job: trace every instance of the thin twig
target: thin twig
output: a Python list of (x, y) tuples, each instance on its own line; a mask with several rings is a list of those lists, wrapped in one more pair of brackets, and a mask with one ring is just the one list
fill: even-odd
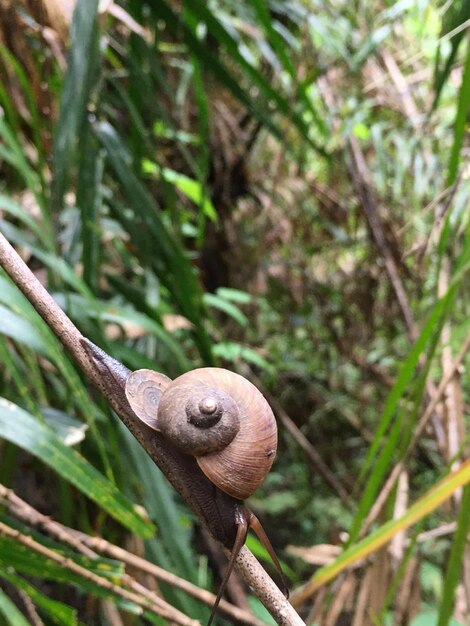
[(372, 189), (369, 172), (363, 153), (356, 138), (352, 135), (349, 140), (352, 157), (351, 173), (353, 182), (377, 246), (382, 254), (385, 266), (402, 312), (410, 341), (414, 341), (418, 335), (405, 290), (387, 238), (379, 216), (378, 210)]
[[(154, 564), (115, 545), (100, 537), (95, 537), (65, 526), (38, 511), (22, 499), (12, 490), (0, 484), (0, 498), (5, 504), (10, 514), (19, 519), (30, 526), (38, 527), (57, 540), (67, 544), (79, 552), (90, 558), (97, 558), (97, 552), (101, 553), (128, 565), (189, 594), (209, 606), (213, 606), (216, 596), (210, 592)], [(240, 622), (255, 626), (264, 626), (264, 622), (260, 621), (250, 613), (233, 605), (222, 599), (219, 605), (220, 610)], [(131, 581), (129, 576), (127, 582)]]
[(32, 626), (45, 626), (37, 611), (36, 607), (31, 597), (22, 589), (18, 588), (17, 591), (24, 605), (25, 610), (30, 621)]
[(252, 373), (251, 377), (256, 383), (257, 387), (261, 389), (276, 415), (280, 420), (284, 427), (305, 453), (313, 466), (324, 478), (327, 483), (335, 490), (344, 504), (348, 503), (350, 499), (350, 495), (323, 460), (321, 455), (293, 421), (280, 403), (263, 386), (260, 380)]
[(410, 88), (406, 79), (402, 73), (395, 59), (392, 54), (386, 51), (382, 51), (381, 57), (386, 69), (397, 89), (396, 93), (402, 104), (404, 113), (411, 124), (415, 129), (419, 129), (420, 125), (420, 113), (412, 95)]
[(23, 545), (29, 549), (53, 561), (62, 567), (99, 586), (119, 596), (136, 604), (140, 607), (153, 613), (183, 626), (200, 626), (200, 622), (192, 619), (188, 617), (170, 605), (154, 594), (152, 598), (148, 595), (146, 597), (123, 588), (107, 579), (90, 571), (68, 558), (41, 544), (30, 536), (22, 533), (16, 529), (10, 527), (4, 523), (0, 521), (0, 535), (6, 536)]

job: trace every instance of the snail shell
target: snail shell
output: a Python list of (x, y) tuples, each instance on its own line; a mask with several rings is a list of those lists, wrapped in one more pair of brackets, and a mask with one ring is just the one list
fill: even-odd
[(133, 410), (140, 419), (152, 428), (158, 430), (157, 425), (157, 415), (159, 403), (164, 389), (171, 383), (171, 379), (160, 373), (147, 369), (141, 369), (134, 372), (127, 378), (125, 392), (128, 400)]
[(126, 394), (134, 412), (150, 426), (158, 431), (180, 451), (194, 456), (205, 475), (221, 490), (233, 497), (242, 500), (251, 495), (262, 482), (269, 471), (274, 460), (277, 444), (277, 428), (274, 416), (268, 403), (258, 389), (241, 375), (219, 368), (201, 368), (184, 374), (171, 382), (164, 376), (149, 370), (139, 370), (130, 375), (126, 387)]

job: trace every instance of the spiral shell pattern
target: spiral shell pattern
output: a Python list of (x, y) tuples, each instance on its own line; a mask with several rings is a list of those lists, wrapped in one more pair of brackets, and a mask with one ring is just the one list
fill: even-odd
[[(277, 425), (270, 406), (257, 388), (242, 376), (220, 368), (202, 368), (184, 374), (171, 383), (162, 395), (159, 408), (159, 430), (176, 446), (188, 453), (194, 454), (201, 469), (208, 478), (223, 491), (235, 498), (243, 500), (251, 495), (262, 482), (272, 466), (277, 448)], [(223, 413), (215, 424), (203, 427), (190, 421), (204, 421), (206, 416), (200, 417), (201, 405), (209, 415), (219, 412)], [(192, 440), (195, 434), (198, 444), (189, 452), (187, 441)], [(217, 433), (212, 443), (211, 435), (213, 430)], [(172, 423), (171, 427), (166, 426), (167, 420)]]
[(138, 417), (154, 430), (158, 430), (158, 409), (162, 394), (165, 388), (171, 383), (171, 379), (155, 371), (146, 369), (140, 369), (130, 374), (126, 381), (125, 393), (130, 405)]

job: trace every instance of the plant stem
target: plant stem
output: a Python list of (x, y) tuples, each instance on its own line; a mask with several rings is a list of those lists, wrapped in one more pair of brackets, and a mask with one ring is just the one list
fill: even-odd
[[(102, 391), (119, 417), (137, 439), (142, 446), (205, 525), (217, 541), (224, 543), (222, 529), (218, 529), (223, 521), (220, 511), (224, 508), (231, 513), (232, 499), (221, 492), (217, 495), (218, 503), (213, 507), (207, 507), (207, 498), (214, 498), (214, 487), (208, 488), (205, 481), (197, 475), (197, 464), (183, 461), (177, 453), (158, 440), (154, 432), (150, 432), (153, 440), (149, 440), (149, 430), (132, 412), (123, 394), (112, 393), (114, 389), (120, 391), (120, 377), (125, 376), (126, 368), (103, 352), (103, 358), (111, 362), (116, 371), (106, 371), (106, 367), (99, 369), (99, 362), (91, 357), (86, 345), (95, 346), (87, 341), (35, 276), (2, 234), (0, 232), (0, 264), (16, 285), (24, 294), (74, 359), (91, 382)], [(274, 582), (248, 549), (244, 546), (237, 559), (237, 569), (250, 587), (280, 626), (300, 626), (304, 623)], [(213, 513), (218, 511), (221, 519), (213, 518)], [(230, 551), (224, 548), (227, 555)]]

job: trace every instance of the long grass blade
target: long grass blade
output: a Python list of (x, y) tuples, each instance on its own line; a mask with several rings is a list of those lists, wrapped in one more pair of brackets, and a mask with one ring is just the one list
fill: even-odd
[[(438, 105), (442, 91), (449, 78), (450, 73), (458, 51), (466, 32), (465, 29), (455, 33), (450, 42), (450, 50), (446, 59), (442, 60), (442, 53), (443, 47), (439, 46), (436, 56), (434, 74), (434, 85), (435, 95), (432, 107), (434, 111)], [(443, 17), (440, 38), (452, 32), (467, 21), (470, 17), (470, 3), (465, 0), (456, 0), (447, 6), (447, 9)]]
[[(96, 132), (107, 152), (108, 158), (121, 184), (134, 215), (132, 222), (126, 221), (127, 227), (131, 229), (134, 236), (133, 244), (137, 247), (140, 260), (153, 269), (172, 294), (181, 312), (194, 326), (195, 338), (204, 363), (213, 364), (210, 340), (203, 324), (203, 317), (205, 309), (202, 299), (202, 291), (195, 277), (193, 268), (185, 256), (176, 238), (169, 233), (162, 219), (158, 208), (131, 168), (129, 155), (115, 129), (106, 122), (96, 125)], [(123, 206), (118, 218), (126, 220)]]
[[(190, 26), (181, 19), (164, 0), (162, 0), (157, 7), (152, 7), (157, 17), (164, 20), (170, 32), (176, 34), (181, 31), (184, 40), (192, 54), (196, 55), (202, 65), (211, 71), (217, 80), (227, 87), (238, 100), (267, 128), (279, 139), (282, 139), (282, 131), (272, 119), (267, 108), (266, 103), (260, 104), (256, 102), (243, 90), (238, 81), (228, 69), (198, 38)], [(190, 11), (202, 11), (201, 6), (193, 7), (188, 4), (186, 8)], [(239, 53), (233, 49), (228, 39), (224, 42), (230, 46), (230, 50), (238, 57)], [(216, 33), (223, 35), (220, 31), (221, 25), (217, 22), (217, 28)], [(256, 69), (249, 67), (250, 73), (258, 74)], [(264, 83), (264, 79), (259, 76), (260, 81)]]
[(468, 485), (463, 489), (456, 531), (453, 537), (450, 554), (444, 579), (444, 584), (437, 626), (447, 626), (451, 620), (455, 602), (455, 596), (461, 573), (463, 560), (467, 546), (468, 533), (470, 529), (470, 486)]
[(76, 611), (70, 607), (63, 603), (49, 598), (26, 580), (10, 570), (0, 567), (0, 578), (2, 578), (23, 591), (45, 615), (47, 615), (53, 624), (57, 624), (57, 626), (75, 626), (77, 623)]
[(37, 421), (34, 417), (12, 403), (0, 398), (0, 436), (24, 449), (41, 460), (95, 502), (115, 519), (134, 532), (145, 537), (151, 536), (155, 530), (153, 524), (138, 514), (133, 505), (121, 492), (81, 456), (75, 451), (65, 445), (48, 426)]
[(470, 110), (470, 44), (467, 47), (467, 53), (460, 90), (454, 128), (454, 140), (450, 157), (449, 162), (447, 181), (448, 186), (451, 186), (455, 181), (457, 177), (461, 150), (463, 145), (466, 130), (468, 114)]
[(94, 73), (97, 69), (99, 58), (98, 36), (96, 20), (98, 5), (98, 0), (83, 0), (76, 3), (72, 21), (70, 37), (71, 41), (68, 58), (68, 66), (63, 84), (60, 102), (60, 110), (55, 132), (53, 161), (54, 165), (53, 194), (52, 198), (53, 206), (58, 210), (62, 208), (62, 201), (69, 178), (71, 165), (75, 156), (75, 151), (77, 147), (79, 128), (87, 113), (86, 105), (93, 83)]
[[(386, 544), (398, 533), (408, 528), (439, 507), (460, 488), (470, 483), (470, 461), (466, 461), (457, 471), (445, 477), (409, 508), (404, 515), (381, 526), (358, 543), (351, 546), (347, 549), (332, 563), (319, 569), (312, 578), (305, 589), (298, 594), (303, 596), (313, 592), (314, 590), (330, 581), (347, 568), (370, 555)], [(470, 514), (467, 507), (466, 515)], [(465, 522), (469, 521), (465, 516)]]
[[(353, 542), (360, 532), (361, 525), (374, 500), (395, 453), (398, 441), (402, 434), (404, 414), (404, 409), (398, 410), (406, 389), (416, 373), (416, 369), (420, 357), (424, 352), (428, 344), (436, 346), (442, 324), (456, 294), (455, 289), (452, 289), (436, 304), (427, 321), (420, 336), (411, 350), (401, 369), (396, 382), (388, 397), (373, 441), (370, 446), (360, 474), (359, 480), (369, 474), (357, 511), (350, 529), (349, 542)], [(392, 426), (389, 436), (384, 442), (383, 438), (391, 424)], [(419, 397), (415, 401), (415, 406), (419, 404)], [(432, 355), (432, 351), (428, 356), (428, 363)], [(383, 445), (382, 450), (378, 453), (379, 447)]]
[(5, 623), (10, 626), (30, 626), (29, 623), (25, 617), (19, 610), (10, 598), (6, 594), (0, 587), (0, 614), (2, 614), (5, 620)]

